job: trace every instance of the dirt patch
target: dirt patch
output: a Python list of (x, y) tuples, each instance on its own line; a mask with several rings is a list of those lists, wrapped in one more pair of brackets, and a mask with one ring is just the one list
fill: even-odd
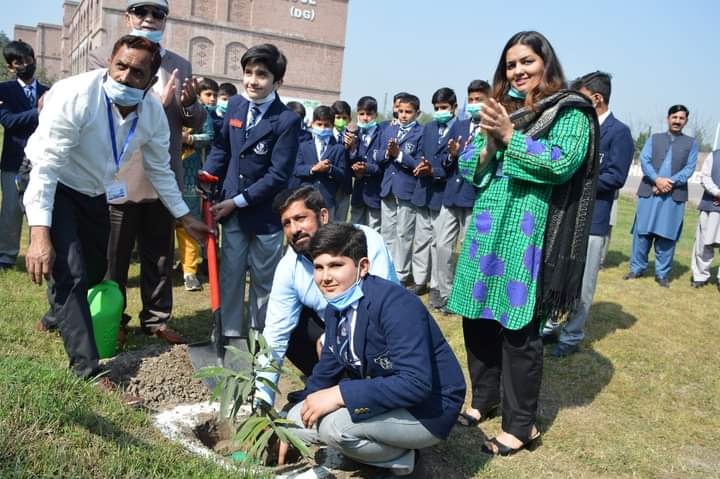
[(200, 380), (193, 377), (195, 372), (189, 358), (186, 345), (180, 345), (171, 347), (166, 345), (152, 345), (139, 350), (124, 352), (106, 362), (110, 378), (123, 387), (126, 391), (144, 398), (146, 408), (153, 410), (159, 410), (166, 409), (179, 404), (190, 403), (196, 403), (208, 400), (210, 396), (210, 390)]

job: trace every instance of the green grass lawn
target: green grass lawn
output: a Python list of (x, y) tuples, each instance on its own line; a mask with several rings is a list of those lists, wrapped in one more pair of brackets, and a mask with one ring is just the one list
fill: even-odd
[[(717, 365), (720, 339), (720, 294), (713, 285), (696, 291), (689, 286), (689, 263), (697, 212), (689, 207), (683, 237), (678, 246), (669, 290), (660, 288), (650, 277), (628, 282), (621, 279), (627, 271), (634, 202), (624, 198), (620, 203), (619, 223), (614, 231), (607, 268), (600, 273), (599, 284), (581, 352), (563, 360), (546, 358), (540, 410), (540, 425), (544, 432), (543, 444), (535, 453), (524, 452), (514, 457), (493, 459), (480, 453), (483, 434), (494, 435), (500, 428), (499, 418), (483, 424), (481, 429), (455, 428), (449, 440), (434, 449), (432, 468), (446, 479), (466, 477), (521, 478), (556, 477), (655, 478), (720, 477), (720, 370)], [(197, 459), (162, 438), (151, 425), (149, 415), (126, 408), (113, 396), (103, 395), (68, 373), (66, 356), (58, 336), (35, 332), (32, 327), (46, 309), (45, 290), (32, 285), (21, 269), (0, 274), (0, 477), (238, 477), (207, 461)], [(187, 293), (177, 284), (173, 326), (192, 339), (206, 337), (209, 321), (208, 294)], [(460, 318), (435, 316), (464, 366), (465, 360)], [(132, 315), (139, 310), (137, 279), (133, 279), (128, 303)], [(129, 348), (139, 348), (153, 340), (130, 334)], [(135, 264), (131, 276), (137, 278), (138, 270)]]

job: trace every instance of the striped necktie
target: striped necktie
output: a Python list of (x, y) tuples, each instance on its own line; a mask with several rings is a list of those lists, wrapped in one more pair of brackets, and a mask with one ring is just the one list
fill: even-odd
[(31, 85), (25, 85), (24, 88), (25, 94), (28, 100), (33, 108), (35, 107), (35, 97), (34, 90)]
[(349, 349), (350, 335), (350, 329), (349, 314), (352, 314), (352, 307), (342, 312), (338, 311), (337, 316), (339, 319), (337, 327), (337, 336), (336, 341), (338, 356), (346, 365), (353, 365)]
[(250, 114), (246, 128), (246, 138), (249, 134), (250, 130), (256, 126), (259, 116), (260, 118), (261, 110), (257, 105), (253, 104), (250, 110)]
[(320, 139), (320, 147), (319, 160), (322, 160), (325, 153), (328, 147), (328, 140), (326, 139)]
[(409, 131), (410, 128), (400, 127), (397, 138), (399, 140), (397, 141), (402, 141), (405, 137)]

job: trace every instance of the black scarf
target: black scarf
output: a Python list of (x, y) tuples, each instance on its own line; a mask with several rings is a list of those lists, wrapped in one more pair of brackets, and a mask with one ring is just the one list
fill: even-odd
[(535, 312), (542, 317), (557, 320), (574, 308), (580, 295), (593, 210), (599, 164), (599, 125), (596, 113), (587, 99), (576, 92), (564, 90), (536, 103), (534, 109), (523, 108), (511, 114), (511, 120), (518, 130), (536, 139), (547, 134), (561, 111), (567, 108), (577, 108), (587, 115), (590, 121), (590, 140), (584, 161), (569, 181), (553, 188), (545, 230), (542, 261), (538, 284)]

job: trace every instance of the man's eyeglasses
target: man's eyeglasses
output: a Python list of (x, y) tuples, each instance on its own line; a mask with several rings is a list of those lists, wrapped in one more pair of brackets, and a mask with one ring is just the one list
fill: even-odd
[(146, 18), (149, 14), (156, 20), (163, 20), (167, 17), (168, 13), (163, 10), (151, 7), (145, 6), (138, 6), (132, 8), (128, 11), (138, 18)]

